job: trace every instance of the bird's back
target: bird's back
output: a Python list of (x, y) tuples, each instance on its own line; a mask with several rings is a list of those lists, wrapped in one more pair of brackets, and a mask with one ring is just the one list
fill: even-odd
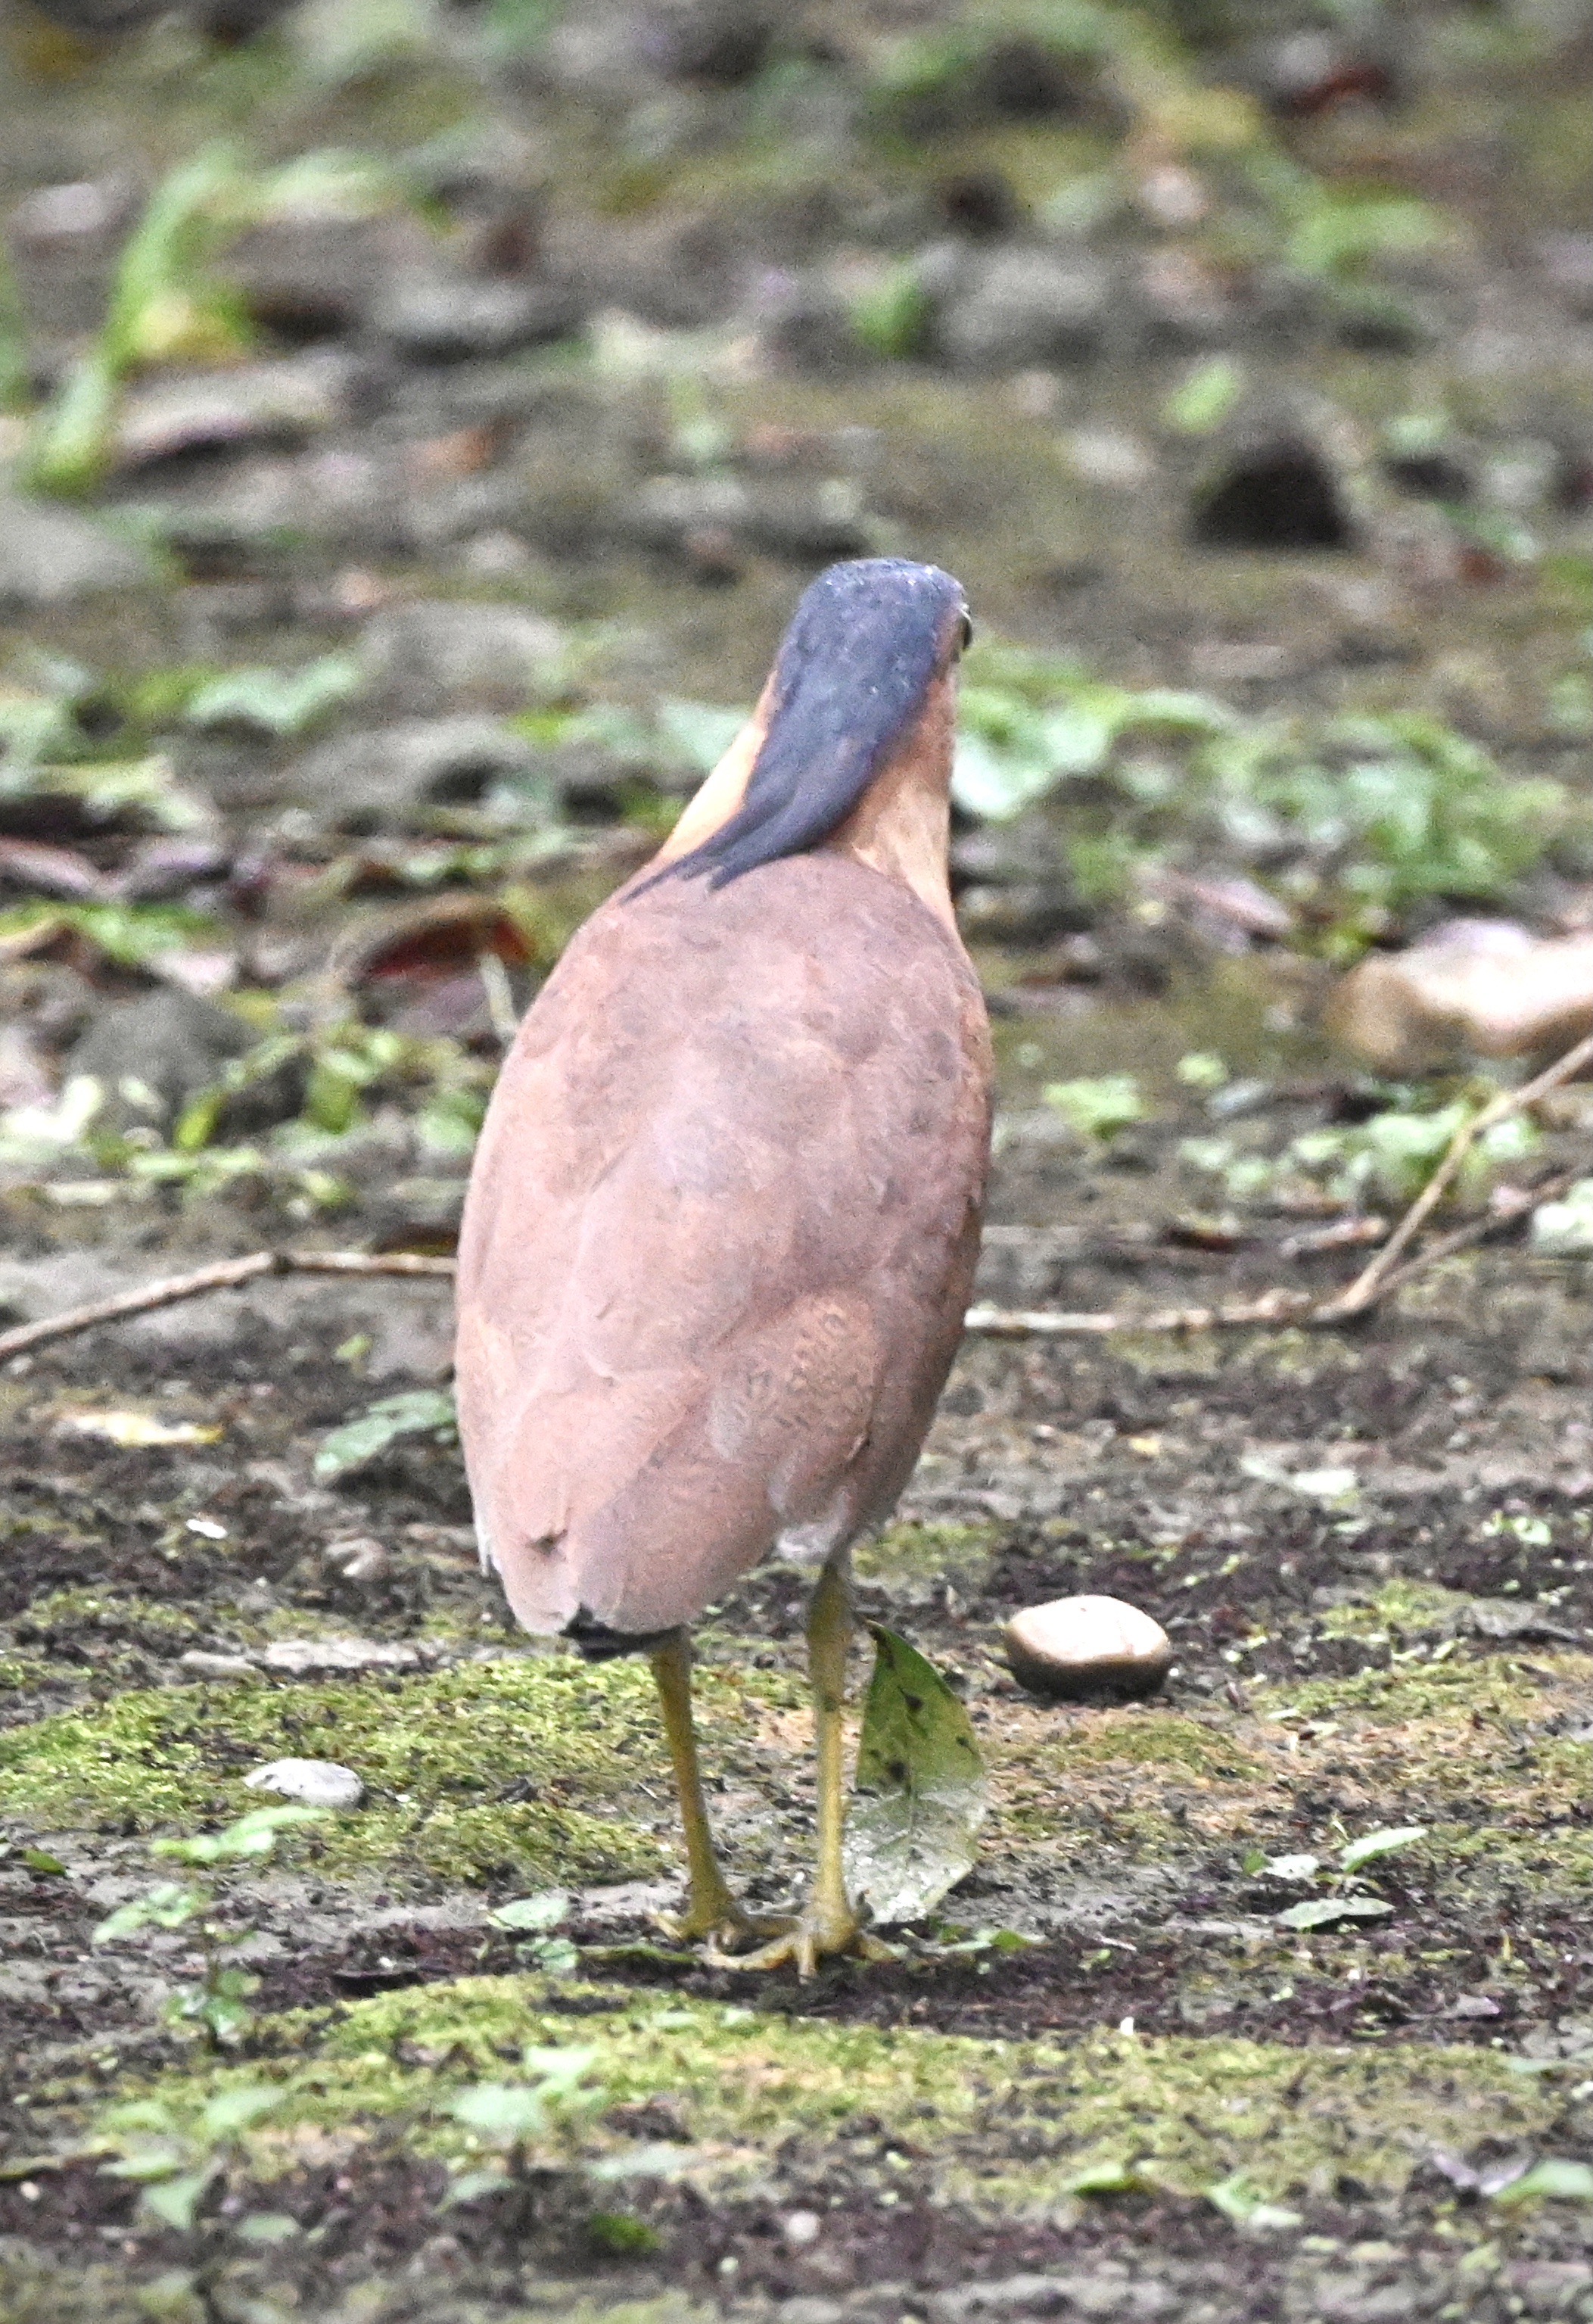
[(525, 1020), (493, 1096), (472, 1182), (460, 1244), (458, 1372), (461, 1426), (479, 1526), (522, 1623), (549, 1632), (580, 1620), (635, 1637), (688, 1620), (785, 1534), (835, 1545), (883, 1517), (908, 1476), (955, 1349), (975, 1259), (989, 1133), (989, 1038), (978, 984), (955, 937), (907, 889), (837, 852), (780, 858), (717, 888), (674, 878), (612, 899), (582, 930)]

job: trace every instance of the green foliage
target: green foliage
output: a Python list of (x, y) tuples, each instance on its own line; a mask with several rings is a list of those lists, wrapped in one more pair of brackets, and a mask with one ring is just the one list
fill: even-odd
[(0, 414), (23, 408), (27, 401), (30, 381), (28, 335), (25, 318), (7, 254), (0, 248)]
[(1593, 2167), (1580, 2161), (1546, 2156), (1518, 2176), (1491, 2192), (1491, 2200), (1501, 2208), (1512, 2209), (1545, 2200), (1593, 2202)]
[(569, 1915), (572, 1901), (567, 1890), (553, 1889), (508, 1902), (487, 1916), (495, 1926), (526, 1939), (515, 1950), (527, 1967), (551, 1976), (573, 1975), (580, 1965), (578, 1949), (566, 1938), (554, 1933)]
[(211, 281), (206, 270), (222, 231), (237, 217), (244, 184), (239, 161), (230, 147), (207, 147), (174, 168), (155, 190), (120, 256), (106, 321), (94, 345), (72, 366), (51, 407), (41, 415), (29, 463), (31, 481), (41, 489), (64, 494), (85, 493), (99, 483), (108, 464), (117, 398), (123, 379), (138, 364), (181, 355), (226, 359), (246, 345), (247, 332), (235, 301)]
[[(161, 1883), (110, 1913), (91, 1933), (94, 1945), (119, 1942), (152, 1928), (167, 1931), (193, 1927), (204, 1965), (198, 1980), (176, 1987), (165, 2007), (169, 2024), (197, 2028), (217, 2050), (237, 2043), (253, 2021), (249, 2002), (261, 1979), (230, 1955), (253, 1933), (248, 1930), (227, 1929), (207, 1916), (218, 1900), (212, 1886)], [(254, 1809), (218, 1832), (152, 1840), (149, 1853), (195, 1867), (229, 1867), (270, 1857), (281, 1831), (326, 1821), (326, 1810), (285, 1803)], [(162, 2201), (179, 2209), (188, 2205), (187, 2216), (180, 2220), (153, 2200), (148, 2206), (170, 2224), (187, 2226), (209, 2175), (180, 2168), (185, 2149), (168, 2135), (163, 2145), (174, 2156), (170, 2170), (157, 2174), (168, 2191)], [(119, 2167), (122, 2175), (148, 2176), (124, 2160)]]
[(1043, 1093), (1045, 1102), (1060, 1112), (1079, 1137), (1108, 1144), (1121, 1130), (1146, 1118), (1151, 1111), (1134, 1075), (1121, 1074), (1046, 1084)]
[[(433, 1673), (280, 1685), (263, 1682), (124, 1690), (108, 1702), (0, 1731), (0, 1814), (59, 1831), (63, 1824), (148, 1832), (221, 1821), (258, 1805), (237, 1770), (305, 1750), (307, 1735), (361, 1775), (368, 1792), (362, 1812), (317, 1828), (315, 1861), (332, 1874), (378, 1868), (384, 1877), (535, 1886), (657, 1877), (665, 1854), (649, 1821), (638, 1821), (637, 1771), (668, 1787), (652, 1682), (644, 1662), (588, 1668), (571, 1657), (504, 1651), (501, 1658)], [(733, 1682), (705, 1669), (696, 1678), (700, 1718), (707, 1738), (738, 1736), (748, 1693), (783, 1695), (777, 1677), (738, 1673)], [(516, 1790), (529, 1766), (537, 1769), (538, 1796), (527, 1800)], [(658, 1821), (671, 1830), (674, 1819), (660, 1806)]]
[(1161, 415), (1164, 425), (1183, 435), (1201, 436), (1215, 430), (1228, 416), (1244, 391), (1246, 375), (1243, 365), (1234, 356), (1216, 355), (1202, 361), (1164, 402)]
[(925, 353), (933, 313), (932, 303), (923, 286), (916, 262), (907, 259), (887, 269), (876, 281), (856, 293), (850, 304), (850, 319), (855, 337), (869, 352), (887, 359), (908, 359)]
[(456, 1416), (452, 1392), (441, 1388), (405, 1391), (373, 1404), (360, 1416), (330, 1433), (318, 1447), (314, 1464), (316, 1477), (322, 1482), (341, 1480), (368, 1465), (402, 1437), (428, 1434), (438, 1444), (456, 1443)]
[(364, 684), (360, 664), (351, 654), (331, 654), (289, 671), (265, 667), (232, 670), (198, 687), (187, 704), (187, 723), (200, 729), (240, 729), (276, 739), (295, 739), (310, 731), (331, 712), (356, 696)]
[(280, 2106), (281, 2092), (267, 2085), (231, 2084), (203, 2101), (148, 2098), (115, 2107), (103, 2114), (96, 2126), (96, 2144), (117, 2158), (102, 2166), (104, 2175), (136, 2181), (140, 2187), (140, 2210), (151, 2223), (187, 2233), (193, 2227), (200, 2203), (236, 2154), (240, 2136)]
[(1256, 867), (1339, 954), (1358, 950), (1369, 926), (1429, 896), (1482, 901), (1500, 896), (1570, 826), (1570, 805), (1557, 782), (1506, 779), (1485, 749), (1428, 715), (1312, 718), (1266, 715), (1249, 720), (1202, 694), (1100, 685), (1066, 660), (1009, 648), (976, 646), (969, 657), (953, 794), (963, 810), (987, 820), (1006, 820), (1059, 793), (1074, 874), (1099, 893), (1103, 876), (1120, 891), (1133, 866), (1213, 856)]
[(1248, 1874), (1288, 1882), (1315, 1882), (1324, 1877), (1330, 1880), (1330, 1893), (1309, 1896), (1277, 1914), (1279, 1923), (1302, 1933), (1349, 1923), (1389, 1917), (1394, 1908), (1385, 1900), (1364, 1893), (1366, 1884), (1358, 1877), (1362, 1867), (1410, 1847), (1427, 1837), (1426, 1826), (1378, 1829), (1344, 1845), (1340, 1850), (1337, 1872), (1330, 1874), (1320, 1858), (1308, 1852), (1269, 1858), (1257, 1849), (1244, 1858), (1242, 1868)]
[(973, 1867), (976, 1834), (989, 1807), (989, 1785), (966, 1708), (933, 1666), (903, 1639), (885, 1628), (875, 1628), (876, 1657), (859, 1746), (855, 1793), (844, 1834), (848, 1890), (879, 1923), (915, 1921), (931, 1909)]

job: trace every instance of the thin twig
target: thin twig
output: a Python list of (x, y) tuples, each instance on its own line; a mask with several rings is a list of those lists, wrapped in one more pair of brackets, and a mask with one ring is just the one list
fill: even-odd
[(1312, 1294), (1282, 1288), (1272, 1289), (1251, 1300), (1208, 1307), (1166, 1308), (1137, 1314), (1116, 1312), (1007, 1311), (983, 1305), (968, 1310), (963, 1329), (970, 1335), (1008, 1339), (1103, 1335), (1128, 1332), (1171, 1333), (1199, 1332), (1224, 1326), (1287, 1323), (1309, 1318), (1318, 1304)]
[(1453, 1183), (1478, 1138), (1498, 1123), (1524, 1111), (1569, 1080), (1593, 1059), (1593, 1033), (1589, 1033), (1549, 1068), (1513, 1091), (1504, 1092), (1457, 1131), (1436, 1170), (1389, 1238), (1354, 1282), (1325, 1310), (1325, 1318), (1346, 1319), (1364, 1312), (1377, 1299), (1405, 1250)]
[[(1561, 1170), (1528, 1191), (1516, 1209), (1490, 1213), (1437, 1239), (1403, 1265), (1395, 1264), (1457, 1174), (1474, 1139), (1486, 1129), (1532, 1104), (1593, 1060), (1593, 1033), (1542, 1074), (1496, 1101), (1457, 1134), (1434, 1176), (1372, 1262), (1346, 1291), (1321, 1300), (1308, 1293), (1277, 1286), (1247, 1301), (1131, 1314), (973, 1307), (964, 1316), (968, 1336), (1008, 1339), (1104, 1336), (1123, 1333), (1184, 1334), (1216, 1329), (1286, 1324), (1314, 1326), (1355, 1319), (1440, 1260), (1518, 1223), (1538, 1204), (1556, 1197), (1585, 1173), (1585, 1165)], [(453, 1259), (408, 1253), (267, 1250), (213, 1265), (0, 1333), (0, 1361), (95, 1328), (269, 1276), (291, 1273), (451, 1279), (456, 1271)]]
[(453, 1277), (454, 1260), (404, 1253), (370, 1255), (357, 1252), (265, 1250), (215, 1263), (184, 1276), (164, 1278), (108, 1298), (13, 1328), (0, 1335), (0, 1360), (99, 1326), (163, 1308), (214, 1291), (234, 1288), (263, 1276), (301, 1273), (349, 1276)]

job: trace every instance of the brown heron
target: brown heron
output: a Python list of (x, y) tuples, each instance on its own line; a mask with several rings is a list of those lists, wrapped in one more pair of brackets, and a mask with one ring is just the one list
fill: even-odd
[(521, 1024), (488, 1110), (465, 1212), (457, 1278), (459, 1419), (483, 1550), (527, 1629), (567, 1636), (589, 1655), (650, 1654), (683, 1812), (691, 1893), (677, 1932), (730, 1946), (762, 1934), (732, 1898), (709, 1831), (691, 1711), (686, 1624), (776, 1546), (822, 1563), (807, 1626), (817, 1744), (817, 1876), (801, 1915), (744, 1960), (763, 1967), (867, 1945), (844, 1884), (843, 1689), (850, 1626), (849, 1546), (886, 1517), (912, 1470), (956, 1348), (977, 1252), (989, 1145), (990, 1059), (982, 996), (954, 927), (946, 870), (956, 665), (971, 632), (960, 586), (936, 567), (883, 558), (833, 566), (806, 591), (752, 717), (688, 806), (667, 844), (579, 930)]

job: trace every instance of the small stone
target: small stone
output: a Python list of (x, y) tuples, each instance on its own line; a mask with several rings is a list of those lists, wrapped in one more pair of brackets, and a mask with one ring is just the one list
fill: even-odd
[(74, 604), (102, 594), (128, 592), (152, 586), (157, 576), (148, 554), (131, 540), (114, 537), (91, 518), (74, 510), (47, 505), (0, 490), (0, 607), (36, 608)]
[(340, 425), (351, 417), (356, 369), (345, 355), (318, 350), (302, 355), (207, 373), (191, 372), (135, 389), (124, 399), (116, 430), (116, 457), (122, 467), (135, 467), (183, 454), (254, 442), (296, 442)]
[(580, 301), (567, 287), (542, 282), (462, 275), (428, 268), (397, 273), (375, 305), (373, 327), (405, 354), (425, 360), (449, 361), (501, 354), (520, 346), (566, 337), (581, 320)]
[(329, 740), (307, 753), (285, 776), (283, 788), (303, 802), (325, 827), (360, 834), (403, 827), (418, 815), (440, 807), (474, 805), (493, 787), (528, 777), (536, 761), (530, 746), (507, 725), (491, 717), (464, 715), (409, 721)]
[(420, 1657), (413, 1646), (344, 1637), (336, 1637), (279, 1640), (265, 1647), (262, 1661), (268, 1670), (292, 1676), (312, 1676), (380, 1668), (401, 1669), (417, 1667)]
[(806, 2248), (817, 2241), (822, 2232), (822, 2222), (818, 2214), (807, 2209), (796, 2209), (785, 2216), (781, 2222), (781, 2231), (787, 2244), (794, 2249)]
[(323, 1562), (344, 1581), (364, 1582), (376, 1579), (386, 1571), (391, 1562), (388, 1551), (375, 1537), (362, 1536), (329, 1543), (322, 1553)]
[(364, 1784), (352, 1769), (334, 1762), (290, 1757), (270, 1762), (244, 1777), (245, 1788), (271, 1792), (307, 1805), (342, 1809), (358, 1807), (364, 1796)]
[(1150, 1695), (1160, 1688), (1173, 1660), (1172, 1644), (1159, 1624), (1140, 1609), (1110, 1597), (1083, 1594), (1022, 1610), (1008, 1625), (1003, 1635), (1010, 1666), (1020, 1683), (1033, 1692), (1062, 1699), (1133, 1698)]
[[(228, 1063), (252, 1047), (254, 1037), (244, 1019), (190, 992), (169, 989), (109, 1008), (68, 1053), (65, 1074), (93, 1077), (106, 1093), (97, 1128), (170, 1127), (190, 1100), (217, 1084)], [(267, 1128), (296, 1112), (302, 1099), (302, 1076), (290, 1068), (259, 1081), (228, 1099), (222, 1116), (227, 1135)]]
[(192, 1649), (185, 1652), (179, 1657), (178, 1667), (199, 1678), (215, 1681), (224, 1681), (246, 1677), (252, 1674), (254, 1665), (245, 1657)]
[(1114, 297), (1111, 270), (1090, 253), (1064, 256), (1040, 250), (1014, 249), (996, 254), (984, 263), (971, 287), (946, 307), (938, 333), (946, 355), (961, 369), (1023, 371), (1041, 365), (1081, 361), (1097, 353), (1106, 331)]
[(421, 715), (465, 707), (485, 711), (520, 711), (562, 652), (564, 639), (553, 622), (508, 604), (421, 602), (394, 606), (375, 615), (364, 630), (359, 652), (373, 698), (398, 711)]
[(1327, 1026), (1332, 1038), (1386, 1073), (1422, 1071), (1450, 1063), (1469, 1051), (1496, 1058), (1562, 1052), (1593, 1026), (1593, 938), (1585, 934), (1542, 939), (1515, 922), (1462, 919), (1442, 923), (1399, 954), (1370, 954), (1344, 977), (1328, 1005)]

